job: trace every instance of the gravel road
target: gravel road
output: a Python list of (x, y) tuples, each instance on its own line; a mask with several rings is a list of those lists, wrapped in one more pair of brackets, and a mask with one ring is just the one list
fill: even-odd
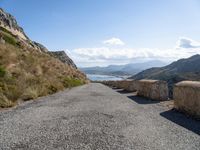
[(196, 121), (178, 112), (171, 110), (162, 103), (159, 103), (135, 96), (131, 93), (120, 93), (101, 84), (91, 83), (90, 84), (57, 93), (53, 95), (41, 98), (36, 101), (28, 102), (9, 110), (0, 111), (0, 149), (4, 150), (11, 149), (32, 149), (36, 150), (49, 149), (56, 150), (54, 149), (89, 150), (111, 150), (183, 150), (200, 150), (200, 121)]

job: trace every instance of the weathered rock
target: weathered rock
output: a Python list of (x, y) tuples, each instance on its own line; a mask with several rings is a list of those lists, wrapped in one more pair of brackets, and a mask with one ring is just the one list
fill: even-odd
[(77, 69), (77, 67), (73, 61), (68, 57), (64, 51), (48, 52), (48, 50), (46, 47), (39, 43), (34, 41), (31, 41), (26, 35), (23, 30), (18, 24), (16, 20), (13, 16), (8, 13), (7, 13), (2, 9), (0, 7), (0, 36), (1, 34), (0, 40), (0, 44), (5, 43), (4, 37), (5, 37), (8, 35), (12, 37), (13, 35), (13, 38), (20, 47), (25, 49), (28, 48), (39, 51), (39, 52), (43, 53), (49, 53), (50, 55), (59, 59), (64, 63), (67, 64), (72, 67)]
[(73, 66), (72, 67), (77, 69), (77, 67), (73, 61), (72, 62), (72, 58), (71, 60), (66, 53), (64, 52), (66, 51), (53, 51), (49, 52), (50, 55), (58, 59), (62, 62), (69, 65), (69, 66)]
[(7, 13), (2, 9), (0, 7), (0, 31), (3, 31), (14, 36), (15, 40), (23, 47), (26, 47), (33, 48), (41, 52), (46, 52), (49, 50), (41, 44), (30, 40), (26, 34), (25, 33), (22, 27), (19, 26), (16, 20), (11, 14)]
[(154, 100), (167, 100), (168, 98), (168, 87), (167, 82), (163, 81), (155, 80), (139, 80), (138, 83), (138, 94), (139, 96), (143, 96)]
[(6, 29), (12, 33), (12, 34), (17, 36), (25, 40), (28, 40), (29, 39), (24, 32), (22, 28), (18, 25), (16, 20), (11, 14), (7, 13), (2, 9), (0, 7), (0, 26)]
[(35, 45), (37, 49), (39, 49), (43, 52), (48, 52), (48, 49), (43, 45), (37, 42), (33, 41), (34, 47)]
[(189, 114), (197, 117), (200, 118), (200, 82), (194, 81), (184, 81), (180, 82), (175, 85), (173, 95), (174, 93), (174, 102), (175, 108), (181, 111), (185, 112)]

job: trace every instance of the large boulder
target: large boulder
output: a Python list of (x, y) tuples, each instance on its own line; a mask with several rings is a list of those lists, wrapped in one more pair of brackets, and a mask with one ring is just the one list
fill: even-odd
[(175, 108), (181, 111), (185, 112), (189, 114), (197, 117), (200, 118), (200, 82), (194, 81), (184, 81), (180, 82), (175, 85), (173, 95), (174, 93), (174, 102)]

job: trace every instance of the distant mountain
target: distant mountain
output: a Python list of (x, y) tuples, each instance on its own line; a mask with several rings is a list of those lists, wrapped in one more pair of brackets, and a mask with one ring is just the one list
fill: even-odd
[(156, 79), (168, 81), (171, 94), (172, 94), (172, 86), (176, 83), (185, 80), (200, 80), (200, 55), (195, 55), (187, 59), (181, 59), (168, 65), (164, 67), (152, 68), (145, 70), (131, 77), (131, 79), (137, 79), (135, 80), (146, 79)]
[(145, 69), (153, 67), (159, 67), (164, 66), (167, 64), (163, 62), (158, 60), (152, 60), (154, 61), (150, 61), (142, 63), (134, 63), (123, 65), (110, 65), (106, 67), (96, 67), (80, 68), (84, 73), (89, 74), (95, 74), (112, 75), (122, 76), (125, 75), (132, 75), (137, 73)]

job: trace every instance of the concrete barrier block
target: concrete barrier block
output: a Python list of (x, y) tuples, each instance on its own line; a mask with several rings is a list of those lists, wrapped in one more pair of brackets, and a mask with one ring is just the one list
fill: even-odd
[(167, 100), (168, 98), (168, 87), (167, 82), (163, 81), (155, 80), (139, 80), (138, 83), (137, 87), (138, 89), (138, 95), (141, 96), (149, 98), (155, 100)]
[(129, 80), (128, 86), (124, 89), (127, 91), (132, 92), (136, 92), (138, 89), (138, 81), (136, 80), (131, 80), (130, 82)]
[(194, 81), (184, 81), (177, 83), (174, 87), (174, 92), (173, 90), (174, 98), (174, 102), (175, 108), (179, 110), (187, 113), (193, 116), (200, 118), (200, 82)]
[(118, 83), (118, 88), (124, 89), (124, 90), (128, 89), (129, 85), (131, 81), (132, 80), (123, 80)]

